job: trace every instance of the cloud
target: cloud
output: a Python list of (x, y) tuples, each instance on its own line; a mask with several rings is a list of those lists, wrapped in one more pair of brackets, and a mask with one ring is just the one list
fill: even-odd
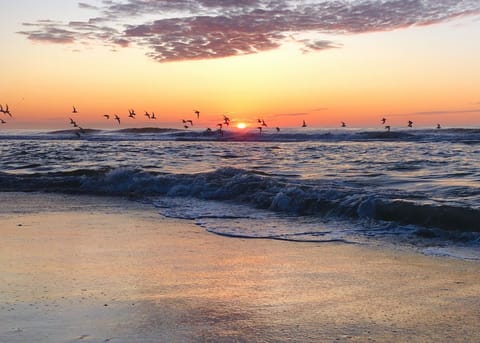
[(87, 3), (79, 2), (78, 4), (79, 8), (88, 9), (97, 10), (99, 9), (98, 6), (92, 5)]
[(78, 4), (80, 8), (95, 10), (96, 15), (85, 22), (55, 23), (44, 21), (25, 24), (26, 29), (20, 32), (30, 40), (54, 43), (87, 43), (96, 42), (115, 47), (141, 46), (146, 48), (148, 56), (158, 61), (172, 61), (215, 58), (255, 53), (277, 48), (293, 36), (303, 52), (309, 52), (342, 47), (337, 43), (324, 39), (300, 38), (332, 34), (340, 35), (393, 30), (418, 25), (431, 25), (463, 16), (480, 14), (480, 2), (476, 0), (451, 0), (447, 1), (425, 0), (276, 0), (102, 0), (100, 7), (83, 1)]
[(387, 115), (391, 117), (402, 116), (420, 116), (441, 115), (461, 114), (476, 113), (480, 113), (480, 107), (479, 109), (463, 110), (437, 110), (433, 111), (413, 112), (410, 113), (392, 114)]
[(305, 112), (299, 112), (297, 113), (290, 113), (276, 114), (272, 116), (274, 117), (292, 117), (305, 116), (309, 114)]

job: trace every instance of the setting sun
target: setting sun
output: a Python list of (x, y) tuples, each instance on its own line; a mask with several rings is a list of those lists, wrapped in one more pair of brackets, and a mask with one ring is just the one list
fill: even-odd
[(242, 122), (240, 122), (237, 124), (237, 128), (240, 129), (245, 129), (247, 127), (246, 123)]

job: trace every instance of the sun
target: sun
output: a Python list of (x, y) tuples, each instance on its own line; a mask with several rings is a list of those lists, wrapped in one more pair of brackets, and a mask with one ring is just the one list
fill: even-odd
[(245, 129), (247, 127), (246, 123), (242, 122), (240, 122), (237, 124), (237, 128), (240, 129)]

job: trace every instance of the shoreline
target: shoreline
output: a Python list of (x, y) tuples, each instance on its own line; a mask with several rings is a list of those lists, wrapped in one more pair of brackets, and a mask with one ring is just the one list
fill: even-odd
[(0, 193), (0, 232), (2, 239), (0, 254), (0, 342), (74, 342), (79, 341), (102, 342), (233, 342), (316, 342), (371, 342), (480, 341), (480, 266), (479, 262), (421, 255), (413, 252), (376, 247), (333, 243), (306, 243), (261, 239), (232, 238), (209, 233), (192, 222), (161, 217), (151, 206), (117, 198), (33, 193)]

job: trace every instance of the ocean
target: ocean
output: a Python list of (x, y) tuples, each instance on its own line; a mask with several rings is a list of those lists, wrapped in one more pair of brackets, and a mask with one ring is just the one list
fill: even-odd
[(51, 192), (105, 196), (120, 196), (154, 205), (160, 215), (194, 222), (209, 232), (232, 237), (272, 239), (305, 242), (377, 245), (403, 249), (413, 249), (424, 254), (465, 259), (480, 260), (480, 129), (405, 130), (386, 132), (373, 129), (284, 129), (280, 132), (259, 132), (255, 130), (225, 130), (221, 132), (144, 128), (144, 129), (65, 131), (0, 131), (0, 192)]

